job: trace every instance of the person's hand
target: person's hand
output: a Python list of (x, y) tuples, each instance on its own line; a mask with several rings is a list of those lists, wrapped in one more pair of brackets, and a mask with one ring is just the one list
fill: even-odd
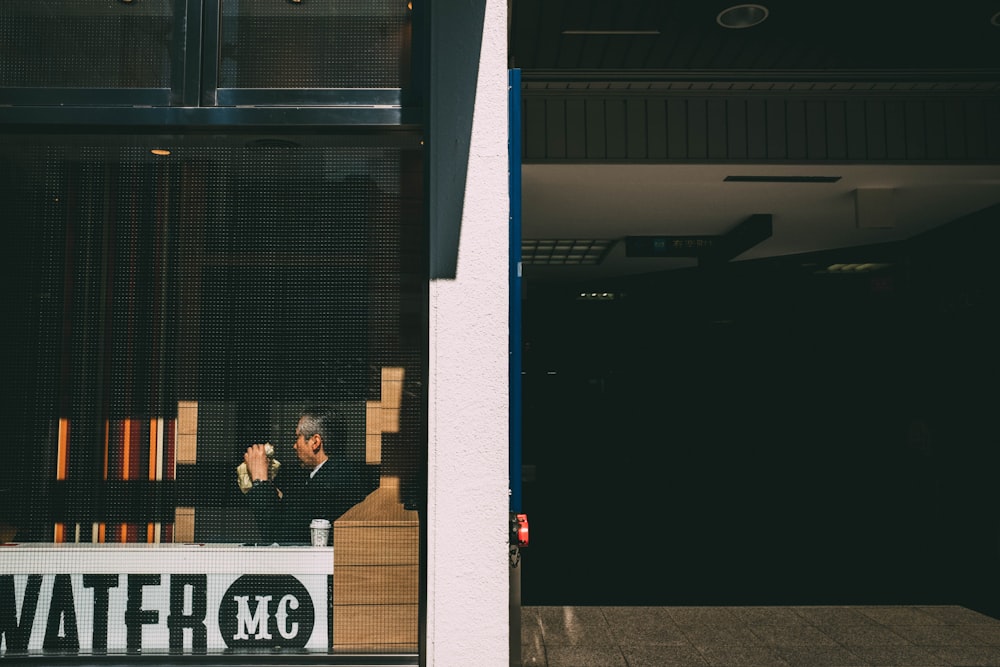
[(265, 445), (261, 444), (254, 444), (247, 449), (244, 458), (251, 480), (267, 480), (269, 476), (269, 460), (266, 453)]

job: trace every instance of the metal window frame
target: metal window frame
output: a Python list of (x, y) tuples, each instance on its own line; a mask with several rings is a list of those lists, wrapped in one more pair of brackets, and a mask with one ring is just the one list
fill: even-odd
[[(417, 127), (424, 123), (418, 91), (399, 88), (288, 88), (219, 88), (219, 78), (223, 0), (172, 0), (174, 15), (174, 37), (169, 88), (126, 88), (18, 87), (0, 88), (0, 125), (47, 131), (62, 125), (136, 129), (147, 125), (151, 128), (167, 125), (172, 130), (257, 126), (264, 128), (287, 127), (369, 126), (383, 128), (395, 126)], [(420, 80), (418, 68), (413, 73), (413, 81)], [(414, 25), (419, 22), (419, 13), (414, 15)]]

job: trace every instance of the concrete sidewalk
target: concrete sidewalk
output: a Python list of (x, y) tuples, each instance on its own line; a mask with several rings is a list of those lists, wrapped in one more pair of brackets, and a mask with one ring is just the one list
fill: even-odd
[(825, 667), (1000, 667), (1000, 621), (962, 606), (657, 606), (635, 607), (613, 606), (521, 606), (522, 665), (549, 667)]

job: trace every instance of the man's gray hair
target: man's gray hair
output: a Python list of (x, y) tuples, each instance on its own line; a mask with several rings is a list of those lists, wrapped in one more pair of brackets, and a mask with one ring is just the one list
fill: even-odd
[(328, 452), (333, 450), (337, 433), (336, 418), (331, 410), (324, 408), (310, 408), (302, 412), (300, 418), (299, 431), (307, 440), (315, 434), (320, 434), (324, 451)]

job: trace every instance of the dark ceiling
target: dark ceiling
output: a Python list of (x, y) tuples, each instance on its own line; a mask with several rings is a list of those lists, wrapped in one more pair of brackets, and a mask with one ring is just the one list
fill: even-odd
[(955, 0), (951, 2), (917, 2), (897, 0), (839, 0), (824, 3), (813, 0), (764, 0), (767, 18), (751, 28), (734, 29), (721, 27), (715, 20), (722, 10), (740, 3), (720, 0), (511, 0), (511, 65), (527, 73), (539, 70), (875, 70), (987, 70), (1000, 67), (1000, 0)]
[[(725, 28), (716, 20), (725, 9), (742, 5), (736, 0), (509, 0), (509, 64), (520, 71), (524, 96), (571, 95), (577, 101), (589, 95), (643, 95), (699, 89), (725, 95), (729, 91), (808, 94), (831, 90), (907, 95), (929, 93), (945, 97), (957, 91), (995, 101), (1000, 90), (1000, 0), (907, 1), (899, 0), (759, 0), (767, 16), (754, 27)], [(738, 187), (723, 181), (733, 171), (724, 164), (695, 163), (551, 160), (526, 158), (523, 165), (522, 240), (599, 239), (611, 246), (598, 265), (586, 266), (525, 261), (525, 276), (532, 281), (579, 281), (692, 267), (693, 260), (627, 258), (622, 239), (629, 235), (718, 235), (753, 213), (773, 214), (774, 236), (732, 261), (792, 255), (902, 240), (1000, 202), (1000, 166), (992, 159), (959, 164), (872, 163), (787, 161), (782, 165), (741, 161), (739, 174), (842, 176), (836, 185), (758, 184)], [(896, 221), (893, 229), (861, 229), (856, 217), (854, 193), (866, 188), (894, 188)]]

